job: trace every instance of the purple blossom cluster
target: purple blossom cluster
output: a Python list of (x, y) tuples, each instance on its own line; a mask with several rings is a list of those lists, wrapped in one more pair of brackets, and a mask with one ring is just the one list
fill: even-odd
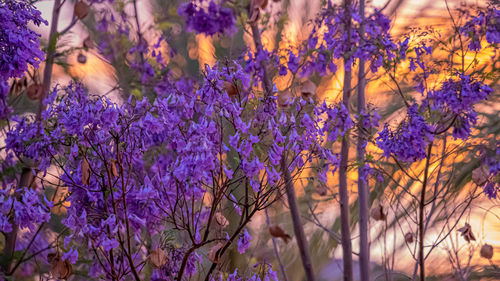
[(377, 145), (383, 150), (385, 158), (393, 155), (398, 159), (405, 162), (412, 162), (426, 158), (426, 148), (430, 141), (433, 141), (434, 137), (433, 132), (434, 130), (432, 126), (428, 124), (419, 111), (419, 108), (415, 105), (408, 108), (407, 117), (395, 130), (392, 130), (387, 123), (377, 137)]
[(193, 30), (198, 33), (203, 33), (210, 36), (219, 33), (230, 33), (234, 31), (235, 19), (230, 8), (227, 8), (217, 4), (212, 0), (202, 0), (200, 1), (191, 1), (181, 4), (178, 9), (178, 13), (185, 19), (188, 31)]
[(0, 2), (0, 35), (0, 81), (4, 81), (12, 77), (20, 77), (24, 75), (24, 72), (28, 70), (28, 66), (38, 67), (39, 63), (44, 59), (44, 53), (40, 50), (39, 41), (39, 35), (27, 26), (32, 23), (38, 26), (43, 23), (47, 25), (47, 22), (41, 18), (41, 13), (30, 4), (25, 1), (10, 0)]
[(477, 16), (471, 18), (464, 26), (460, 28), (460, 32), (470, 38), (469, 49), (478, 52), (481, 48), (481, 41), (484, 35), (486, 40), (490, 44), (496, 44), (500, 43), (500, 10), (495, 7), (489, 7), (486, 12), (480, 11)]
[[(321, 75), (325, 75), (328, 71), (334, 73), (337, 69), (333, 60), (345, 57), (348, 61), (345, 68), (349, 70), (356, 59), (363, 59), (370, 62), (370, 70), (375, 73), (383, 64), (384, 59), (391, 60), (395, 58), (394, 51), (398, 47), (392, 42), (392, 38), (389, 32), (390, 26), (390, 20), (379, 11), (375, 10), (364, 19), (365, 30), (364, 34), (360, 34), (359, 27), (362, 21), (357, 6), (351, 7), (352, 19), (346, 19), (346, 15), (343, 7), (332, 6), (330, 3), (322, 12), (317, 20), (307, 41), (307, 48), (302, 50), (302, 55), (312, 50), (312, 55), (310, 55), (304, 67), (303, 74), (305, 77), (313, 72), (317, 72)], [(328, 30), (321, 37), (317, 31), (324, 27)], [(349, 21), (351, 26), (349, 34), (347, 31), (346, 26)], [(351, 38), (348, 43), (347, 38)]]

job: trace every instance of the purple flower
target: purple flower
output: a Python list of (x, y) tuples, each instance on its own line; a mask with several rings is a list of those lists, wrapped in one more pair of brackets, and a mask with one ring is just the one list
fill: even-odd
[(30, 29), (28, 25), (32, 23), (38, 26), (43, 23), (46, 24), (48, 23), (41, 18), (41, 13), (32, 5), (24, 1), (11, 0), (0, 2), (0, 72), (0, 81), (13, 77), (22, 77), (30, 64), (37, 69), (39, 64), (44, 58), (44, 53), (40, 50), (39, 41), (40, 35)]
[(238, 252), (241, 254), (245, 253), (248, 248), (250, 247), (252, 238), (248, 232), (246, 228), (245, 228), (244, 232), (240, 234), (237, 244), (238, 248)]
[(234, 29), (235, 19), (232, 13), (231, 9), (218, 5), (212, 0), (208, 3), (208, 9), (203, 8), (203, 2), (207, 2), (207, 0), (202, 0), (199, 5), (192, 2), (184, 3), (179, 6), (178, 11), (179, 14), (184, 17), (188, 30), (193, 30), (199, 33), (203, 33), (210, 36), (218, 33), (233, 32)]
[(62, 258), (64, 260), (68, 260), (71, 264), (75, 264), (77, 262), (78, 258), (78, 253), (77, 249), (72, 246), (70, 250), (66, 253), (63, 253)]

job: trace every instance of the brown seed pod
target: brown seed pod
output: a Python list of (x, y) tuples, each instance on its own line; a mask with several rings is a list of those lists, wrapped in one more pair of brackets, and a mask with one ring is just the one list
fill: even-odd
[(317, 87), (316, 86), (312, 81), (308, 80), (307, 80), (301, 84), (301, 94), (303, 98), (308, 99), (313, 97), (316, 95), (316, 91)]
[(112, 161), (110, 164), (110, 169), (111, 173), (114, 177), (118, 177), (119, 176), (118, 171), (116, 165), (117, 164), (116, 161)]
[(481, 247), (480, 252), (481, 257), (488, 259), (491, 259), (493, 256), (494, 250), (492, 246), (488, 244), (485, 244)]
[(323, 196), (327, 195), (327, 191), (328, 191), (326, 184), (327, 183), (319, 182), (315, 184), (316, 189), (317, 193), (321, 196)]
[(227, 93), (229, 97), (237, 96), (238, 92), (238, 90), (235, 84), (231, 82), (225, 81), (224, 80), (223, 87), (223, 88)]
[(82, 53), (79, 53), (77, 57), (77, 61), (81, 64), (85, 64), (87, 61), (87, 56)]
[(476, 185), (480, 186), (484, 185), (487, 181), (489, 177), (489, 175), (488, 171), (485, 166), (481, 166), (473, 170), (472, 175), (472, 180)]
[(223, 228), (227, 227), (229, 224), (229, 222), (222, 213), (218, 212), (215, 215), (215, 219), (218, 225), (219, 225)]
[(288, 234), (286, 234), (284, 230), (277, 225), (271, 225), (269, 228), (269, 232), (271, 235), (272, 236), (276, 238), (281, 238), (286, 244), (291, 238), (292, 237)]
[(43, 86), (39, 84), (31, 84), (27, 89), (26, 94), (27, 92), (27, 97), (32, 100), (37, 100), (41, 97), (43, 90)]
[(386, 215), (382, 206), (380, 205), (378, 205), (378, 206), (372, 209), (371, 212), (371, 217), (377, 221), (382, 221), (386, 220)]
[(67, 279), (71, 276), (72, 272), (72, 267), (71, 263), (67, 260), (62, 260), (61, 256), (59, 254), (53, 253), (54, 254), (49, 254), (48, 258), (50, 263), (50, 272), (53, 277), (57, 279)]
[(472, 241), (476, 241), (476, 239), (472, 231), (471, 226), (467, 223), (465, 223), (464, 227), (458, 229), (458, 230), (461, 234), (462, 237), (468, 242)]
[(259, 7), (261, 9), (265, 9), (268, 3), (268, 0), (252, 0), (251, 2), (251, 6), (252, 8)]
[(277, 95), (277, 99), (278, 105), (280, 108), (287, 108), (291, 105), (289, 103), (291, 102), (292, 96), (291, 92), (287, 90), (283, 91), (279, 91)]
[(157, 248), (157, 249), (152, 250), (149, 256), (150, 261), (154, 268), (159, 268), (161, 267), (167, 263), (167, 258), (168, 258), (165, 252), (161, 248)]
[(220, 260), (220, 255), (219, 251), (223, 246), (224, 245), (220, 242), (217, 243), (217, 244), (210, 248), (210, 249), (207, 254), (208, 259), (214, 263), (218, 263)]
[(404, 237), (405, 237), (405, 241), (408, 243), (413, 243), (414, 241), (414, 234), (410, 232), (408, 233), (406, 233)]
[(79, 1), (75, 4), (74, 9), (74, 16), (81, 20), (87, 16), (89, 12), (89, 5), (82, 1)]
[(82, 160), (81, 163), (82, 183), (85, 185), (87, 185), (89, 184), (90, 176), (90, 169), (89, 164), (85, 156)]

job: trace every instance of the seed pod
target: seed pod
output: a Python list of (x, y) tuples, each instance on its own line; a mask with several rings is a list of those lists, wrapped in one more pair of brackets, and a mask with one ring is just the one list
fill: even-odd
[(461, 234), (462, 237), (468, 242), (472, 241), (476, 241), (476, 239), (471, 229), (471, 226), (467, 223), (465, 223), (464, 227), (458, 229), (458, 230)]
[(110, 164), (110, 169), (111, 173), (114, 177), (118, 177), (119, 176), (118, 171), (116, 165), (116, 161), (112, 161)]
[(481, 247), (480, 252), (481, 257), (488, 259), (491, 259), (493, 255), (494, 251), (492, 246), (488, 244), (485, 244)]
[(43, 90), (43, 86), (38, 84), (31, 84), (27, 89), (26, 94), (27, 92), (27, 97), (32, 100), (37, 100), (41, 97)]
[(371, 212), (371, 217), (377, 221), (382, 221), (386, 220), (386, 215), (382, 206), (380, 205), (378, 205), (378, 206), (372, 209)]
[(259, 7), (261, 9), (265, 9), (268, 3), (268, 0), (252, 0), (251, 2), (251, 6), (252, 8)]
[(219, 225), (223, 228), (227, 227), (229, 224), (229, 222), (222, 213), (218, 212), (215, 215), (215, 219), (218, 225)]
[(289, 103), (291, 102), (292, 96), (290, 91), (286, 90), (284, 91), (279, 91), (277, 95), (277, 99), (278, 105), (280, 108), (287, 108), (291, 105)]
[(82, 183), (85, 185), (87, 185), (89, 184), (90, 176), (90, 169), (89, 164), (85, 156), (82, 160), (81, 163)]
[(74, 13), (75, 17), (81, 20), (87, 16), (89, 12), (89, 5), (82, 1), (79, 1), (75, 4), (74, 9)]
[(87, 56), (82, 53), (79, 53), (77, 57), (77, 61), (81, 64), (85, 64), (87, 61)]
[(414, 237), (413, 233), (409, 232), (410, 233), (406, 233), (404, 237), (405, 237), (405, 241), (408, 243), (413, 243), (414, 241)]
[(57, 279), (67, 279), (71, 276), (72, 272), (72, 266), (68, 260), (62, 260), (61, 256), (58, 254), (53, 253), (50, 257), (48, 255), (48, 259), (50, 259), (50, 272), (53, 277)]
[(323, 196), (327, 195), (328, 188), (327, 190), (327, 188), (326, 183), (321, 182), (317, 182), (315, 185), (317, 193), (321, 196)]
[(288, 242), (291, 238), (292, 237), (288, 234), (286, 234), (284, 230), (277, 225), (271, 225), (269, 228), (269, 232), (271, 235), (272, 236), (276, 238), (280, 238), (284, 240), (285, 243), (289, 243)]
[(229, 97), (237, 96), (238, 92), (236, 85), (234, 85), (234, 83), (226, 81), (224, 81), (223, 86), (223, 88), (227, 93)]
[(472, 175), (472, 180), (476, 185), (481, 186), (485, 184), (487, 182), (489, 175), (488, 171), (484, 165), (483, 165), (473, 170)]
[(155, 268), (159, 268), (166, 264), (167, 262), (167, 256), (165, 252), (160, 248), (157, 249), (153, 250), (152, 250), (149, 256), (150, 261)]
[(317, 87), (316, 86), (312, 81), (308, 80), (307, 80), (301, 84), (301, 94), (304, 99), (308, 99), (313, 97), (316, 95), (316, 91)]
[(220, 254), (219, 250), (223, 247), (223, 244), (220, 242), (218, 243), (212, 247), (210, 249), (207, 254), (208, 259), (214, 263), (218, 263), (220, 260)]

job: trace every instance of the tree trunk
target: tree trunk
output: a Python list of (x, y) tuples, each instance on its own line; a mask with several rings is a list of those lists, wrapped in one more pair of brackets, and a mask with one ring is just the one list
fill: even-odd
[[(347, 183), (347, 169), (349, 153), (349, 133), (345, 132), (342, 140), (341, 153), (341, 158), (339, 170), (339, 185), (341, 232), (341, 241), (343, 252), (344, 281), (353, 281), (352, 249), (352, 246), (350, 230), (349, 213), (349, 203)], [(347, 57), (344, 57), (344, 73), (343, 96), (343, 104), (349, 112), (349, 103), (351, 91), (351, 71), (347, 71), (347, 64), (349, 61)], [(346, 43), (349, 47), (351, 39), (351, 0), (344, 0), (345, 20), (346, 31), (348, 35)]]
[[(360, 253), (359, 257), (360, 275), (360, 281), (369, 281), (370, 265), (370, 257), (368, 236), (369, 236), (368, 226), (369, 210), (369, 188), (364, 179), (365, 175), (365, 171), (364, 166), (366, 150), (365, 151), (366, 138), (361, 129), (358, 130), (357, 157), (360, 164), (358, 171), (358, 199), (359, 209)], [(360, 114), (366, 110), (365, 101), (365, 89), (366, 85), (365, 68), (365, 60), (361, 58), (359, 61), (358, 75), (357, 98), (359, 118), (358, 123), (359, 125), (362, 121), (363, 116)], [(365, 0), (360, 0), (359, 5), (361, 20), (359, 31), (360, 35), (360, 42), (363, 44), (365, 28), (364, 24), (365, 16)]]

